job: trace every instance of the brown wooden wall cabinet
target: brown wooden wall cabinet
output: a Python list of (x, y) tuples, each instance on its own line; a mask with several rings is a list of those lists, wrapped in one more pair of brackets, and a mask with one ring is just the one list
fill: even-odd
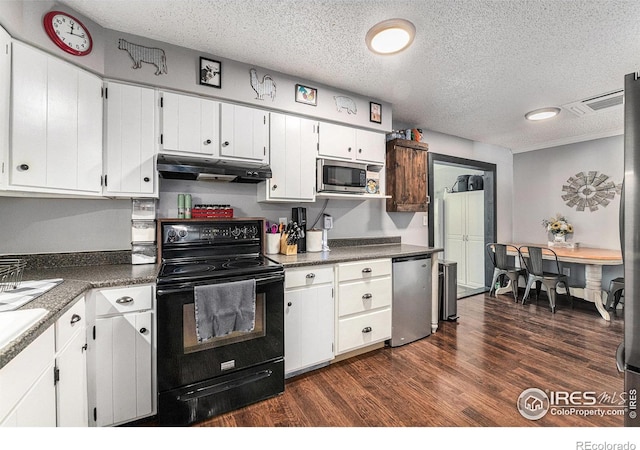
[(386, 212), (426, 212), (428, 203), (427, 190), (427, 158), (428, 144), (415, 141), (400, 139), (395, 139), (387, 142), (386, 147), (386, 194), (392, 197), (386, 199)]

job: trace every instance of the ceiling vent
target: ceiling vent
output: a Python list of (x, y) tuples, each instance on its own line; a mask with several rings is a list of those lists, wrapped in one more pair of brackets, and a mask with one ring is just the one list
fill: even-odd
[(562, 109), (570, 112), (579, 117), (586, 115), (595, 113), (599, 111), (605, 110), (623, 105), (624, 95), (623, 89), (591, 97), (590, 98), (568, 104), (562, 105)]

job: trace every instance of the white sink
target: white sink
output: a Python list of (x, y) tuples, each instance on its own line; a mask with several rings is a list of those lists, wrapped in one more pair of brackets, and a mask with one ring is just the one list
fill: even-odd
[(4, 348), (7, 345), (13, 340), (17, 338), (23, 333), (40, 320), (47, 314), (47, 310), (41, 308), (0, 312), (0, 349)]

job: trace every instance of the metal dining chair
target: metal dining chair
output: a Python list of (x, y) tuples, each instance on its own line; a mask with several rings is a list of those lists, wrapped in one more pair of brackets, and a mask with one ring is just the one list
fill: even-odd
[[(523, 305), (528, 298), (532, 285), (536, 283), (536, 297), (538, 299), (541, 285), (545, 285), (552, 313), (556, 311), (557, 286), (560, 284), (564, 285), (567, 298), (572, 304), (572, 298), (569, 290), (568, 277), (561, 273), (560, 267), (557, 255), (553, 250), (545, 247), (527, 246), (522, 246), (517, 249), (521, 260), (527, 272), (527, 282), (523, 299)], [(543, 250), (545, 254), (550, 254), (555, 260), (556, 273), (543, 271)]]
[(499, 278), (505, 276), (510, 279), (512, 292), (514, 296), (514, 301), (518, 302), (518, 286), (520, 275), (526, 280), (526, 269), (509, 264), (509, 258), (507, 254), (510, 249), (518, 256), (518, 248), (512, 245), (497, 243), (488, 243), (485, 248), (494, 267), (493, 275), (489, 295), (491, 296), (495, 289), (496, 284)]
[(619, 277), (611, 280), (607, 297), (606, 308), (608, 311), (612, 311), (616, 309), (618, 304), (621, 300), (624, 294), (624, 277)]

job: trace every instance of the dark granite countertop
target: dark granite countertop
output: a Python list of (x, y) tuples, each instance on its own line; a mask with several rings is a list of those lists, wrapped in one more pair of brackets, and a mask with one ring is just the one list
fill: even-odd
[(25, 309), (42, 308), (48, 311), (46, 316), (30, 328), (18, 338), (0, 350), (0, 369), (46, 330), (74, 304), (76, 299), (90, 289), (138, 284), (155, 283), (159, 266), (154, 264), (148, 265), (112, 264), (107, 265), (49, 268), (36, 268), (26, 270), (23, 275), (23, 280), (31, 280), (61, 278), (65, 281), (18, 309)]
[(332, 248), (330, 242), (330, 251), (322, 252), (310, 252), (293, 255), (272, 254), (266, 256), (271, 259), (284, 265), (285, 269), (289, 268), (325, 264), (331, 264), (352, 261), (383, 258), (392, 258), (397, 257), (412, 256), (442, 252), (443, 248), (436, 248), (396, 243), (388, 244), (382, 244), (355, 246), (339, 246)]
[[(22, 280), (36, 280), (62, 278), (64, 282), (18, 309), (44, 308), (48, 311), (47, 315), (15, 340), (0, 350), (0, 369), (38, 337), (71, 307), (77, 298), (91, 289), (140, 284), (155, 283), (160, 264), (134, 265), (122, 262), (130, 259), (130, 254), (123, 252), (98, 252), (92, 254), (35, 255), (27, 256), (28, 264)], [(330, 264), (369, 259), (388, 258), (438, 253), (444, 249), (403, 244), (400, 243), (400, 238), (376, 238), (329, 240), (330, 251), (298, 254), (289, 256), (278, 254), (266, 255), (271, 259), (284, 265), (285, 269), (289, 268), (323, 264)]]

